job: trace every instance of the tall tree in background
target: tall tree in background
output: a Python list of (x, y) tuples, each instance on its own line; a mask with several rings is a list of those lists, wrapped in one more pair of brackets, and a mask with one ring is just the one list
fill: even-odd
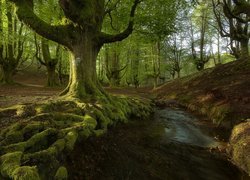
[[(192, 16), (192, 21), (194, 21), (194, 25), (192, 24), (193, 22), (191, 22), (191, 39), (192, 43), (191, 44), (192, 54), (197, 70), (200, 71), (204, 69), (206, 63), (209, 61), (210, 57), (208, 54), (208, 52), (206, 50), (207, 41), (207, 37), (209, 30), (209, 21), (211, 18), (209, 8), (209, 2), (205, 1), (201, 1), (203, 2), (199, 3)], [(199, 37), (198, 41), (195, 40), (195, 34), (197, 34), (197, 32), (195, 32), (195, 28), (198, 29)], [(196, 49), (196, 42), (195, 44), (196, 41), (199, 47), (199, 48)], [(198, 53), (197, 54), (197, 49), (199, 49)]]
[(230, 38), (230, 43), (232, 52), (234, 56), (238, 59), (244, 60), (249, 59), (249, 43), (250, 33), (249, 29), (250, 15), (250, 2), (247, 0), (227, 0), (219, 1), (213, 0), (213, 7), (214, 13), (220, 29), (220, 33), (222, 37), (226, 37)]
[[(25, 38), (21, 37), (24, 35), (23, 32), (24, 27), (23, 23), (19, 23), (15, 15), (14, 14), (14, 9), (13, 5), (5, 1), (1, 1), (0, 8), (1, 8), (0, 15), (0, 23), (1, 21), (0, 28), (1, 37), (0, 42), (0, 59), (1, 73), (0, 82), (6, 84), (10, 84), (14, 83), (13, 77), (18, 67), (21, 63), (27, 59), (23, 57), (24, 52), (24, 48)], [(6, 22), (5, 27), (4, 26), (4, 22), (5, 24)]]
[(149, 50), (150, 54), (148, 55), (151, 59), (152, 65), (152, 70), (148, 73), (148, 77), (153, 78), (154, 82), (154, 88), (156, 88), (159, 82), (162, 73), (161, 70), (161, 63), (162, 59), (161, 52), (162, 47), (161, 46), (163, 40), (168, 36), (175, 32), (175, 20), (178, 13), (178, 9), (183, 8), (183, 1), (179, 1), (171, 0), (167, 1), (163, 0), (154, 1), (150, 0), (151, 4), (155, 4), (154, 5), (142, 8), (142, 14), (138, 20), (140, 25), (137, 30), (137, 31), (143, 35), (145, 35), (148, 42), (151, 43), (151, 49)]
[(49, 42), (49, 41), (43, 38), (42, 37), (40, 43), (37, 42), (37, 39), (35, 35), (36, 52), (36, 56), (37, 60), (41, 63), (41, 65), (45, 66), (47, 71), (47, 86), (50, 87), (58, 86), (59, 84), (58, 79), (59, 79), (57, 74), (56, 71), (56, 67), (59, 61), (60, 55), (60, 47), (59, 43), (56, 47), (55, 54), (53, 58), (51, 47), (52, 47)]
[(135, 15), (136, 8), (140, 2), (139, 0), (134, 0), (131, 4), (131, 8), (129, 16), (129, 22), (127, 28), (119, 34), (113, 35), (102, 32), (102, 27), (105, 16), (108, 14), (113, 6), (108, 7), (109, 1), (105, 2), (105, 0), (86, 0), (80, 1), (74, 0), (70, 1), (64, 0), (60, 0), (59, 3), (64, 15), (69, 21), (65, 24), (54, 25), (42, 19), (34, 12), (33, 1), (23, 0), (10, 0), (15, 3), (17, 8), (16, 12), (20, 20), (24, 22), (42, 36), (67, 47), (72, 53), (70, 77), (69, 83), (66, 89), (64, 90), (63, 95), (79, 98), (82, 98), (90, 96), (102, 96), (106, 94), (98, 81), (96, 71), (96, 58), (102, 46), (106, 43), (110, 43), (123, 40), (131, 34), (133, 30), (134, 21), (133, 19)]

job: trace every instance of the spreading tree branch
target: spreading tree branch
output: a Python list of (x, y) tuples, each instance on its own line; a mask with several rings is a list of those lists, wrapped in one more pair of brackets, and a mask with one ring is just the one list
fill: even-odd
[(126, 38), (133, 32), (134, 20), (135, 12), (138, 5), (141, 1), (142, 0), (135, 0), (130, 12), (130, 18), (127, 28), (122, 32), (118, 34), (114, 35), (107, 34), (102, 32), (101, 34), (100, 41), (102, 44), (106, 43), (110, 43), (118, 41), (121, 41)]
[(65, 46), (70, 47), (69, 41), (70, 33), (71, 31), (72, 33), (72, 26), (68, 25), (67, 26), (63, 25), (52, 26), (44, 21), (35, 14), (31, 5), (33, 1), (34, 0), (9, 0), (12, 2), (16, 5), (17, 9), (16, 13), (17, 13), (19, 19), (32, 29), (37, 33), (42, 36), (46, 38), (54, 41)]

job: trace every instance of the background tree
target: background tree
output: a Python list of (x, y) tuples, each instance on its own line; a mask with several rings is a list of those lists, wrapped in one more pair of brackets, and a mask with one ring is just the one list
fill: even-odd
[(72, 53), (70, 77), (69, 84), (62, 94), (73, 97), (82, 98), (90, 95), (93, 96), (102, 96), (106, 94), (98, 81), (96, 73), (96, 62), (97, 56), (102, 46), (106, 43), (110, 43), (123, 40), (132, 33), (134, 23), (133, 18), (135, 15), (135, 11), (140, 1), (136, 0), (131, 3), (129, 3), (131, 8), (129, 15), (129, 22), (127, 28), (122, 32), (116, 35), (112, 35), (102, 32), (103, 20), (110, 10), (109, 1), (105, 3), (105, 0), (96, 0), (72, 1), (60, 0), (58, 5), (60, 6), (65, 16), (69, 21), (65, 24), (59, 24), (55, 25), (48, 22), (34, 12), (34, 5), (33, 1), (21, 0), (12, 0), (15, 4), (17, 8), (17, 14), (20, 20), (27, 24), (39, 34), (47, 38), (67, 47)]
[(26, 40), (25, 37), (24, 30), (24, 26), (21, 22), (20, 24), (14, 14), (14, 7), (9, 3), (5, 1), (2, 1), (1, 3), (0, 30), (2, 35), (0, 42), (0, 63), (2, 74), (1, 72), (1, 77), (0, 82), (6, 84), (10, 84), (14, 83), (13, 78), (14, 75), (17, 70), (18, 66), (24, 62), (28, 57), (24, 57), (24, 45)]
[(219, 27), (221, 36), (230, 38), (230, 44), (233, 55), (238, 59), (240, 59), (244, 60), (249, 59), (249, 40), (250, 34), (249, 30), (250, 12), (249, 14), (250, 6), (250, 2), (245, 0), (238, 1), (229, 0), (217, 1), (213, 0), (213, 10)]
[[(53, 58), (52, 55), (52, 47), (53, 47), (49, 41), (43, 38), (42, 37), (40, 43), (37, 42), (37, 40), (35, 40), (36, 42), (36, 58), (41, 64), (42, 65), (46, 67), (47, 73), (47, 86), (50, 87), (58, 86), (59, 84), (58, 80), (59, 78), (56, 72), (56, 67), (59, 61), (60, 55), (60, 46), (58, 45), (55, 46), (55, 51), (54, 49), (55, 54)], [(35, 39), (37, 39), (37, 38), (35, 35)]]

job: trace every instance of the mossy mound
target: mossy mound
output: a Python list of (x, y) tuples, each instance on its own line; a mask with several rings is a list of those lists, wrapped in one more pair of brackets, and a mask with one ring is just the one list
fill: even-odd
[(78, 99), (58, 99), (53, 101), (45, 102), (38, 104), (17, 106), (6, 109), (1, 109), (0, 113), (3, 117), (11, 114), (14, 118), (18, 118), (17, 122), (0, 131), (0, 179), (36, 180), (39, 179), (67, 179), (67, 169), (62, 165), (67, 154), (71, 153), (75, 146), (75, 144), (80, 142), (91, 136), (99, 136), (106, 132), (107, 128), (121, 122), (126, 123), (131, 116), (142, 118), (148, 117), (152, 111), (151, 101), (143, 100), (137, 98), (119, 97), (110, 97), (110, 100), (100, 100), (93, 102), (83, 102)]
[(233, 129), (232, 134), (230, 140), (230, 153), (232, 157), (232, 159), (237, 166), (241, 168), (250, 175), (250, 121), (247, 122), (243, 123), (242, 123), (238, 125)]

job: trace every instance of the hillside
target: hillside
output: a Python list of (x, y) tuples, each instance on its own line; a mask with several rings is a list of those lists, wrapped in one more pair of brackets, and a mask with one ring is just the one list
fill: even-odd
[(223, 128), (232, 133), (229, 141), (230, 145), (228, 152), (232, 157), (234, 163), (250, 174), (250, 120), (249, 122), (250, 114), (250, 61), (236, 61), (226, 64), (217, 66), (214, 68), (208, 69), (190, 76), (172, 81), (165, 84), (154, 91), (158, 100), (160, 105), (168, 104), (175, 101), (192, 111), (205, 115), (214, 123)]
[(217, 66), (189, 76), (169, 82), (158, 88), (153, 92), (157, 94), (156, 95), (158, 100), (163, 103), (167, 100), (173, 99), (178, 101), (181, 104), (191, 110), (200, 112), (200, 113), (208, 116), (215, 123), (223, 126), (229, 129), (232, 129), (234, 125), (239, 123), (245, 120), (250, 117), (250, 61), (236, 61), (226, 64)]

